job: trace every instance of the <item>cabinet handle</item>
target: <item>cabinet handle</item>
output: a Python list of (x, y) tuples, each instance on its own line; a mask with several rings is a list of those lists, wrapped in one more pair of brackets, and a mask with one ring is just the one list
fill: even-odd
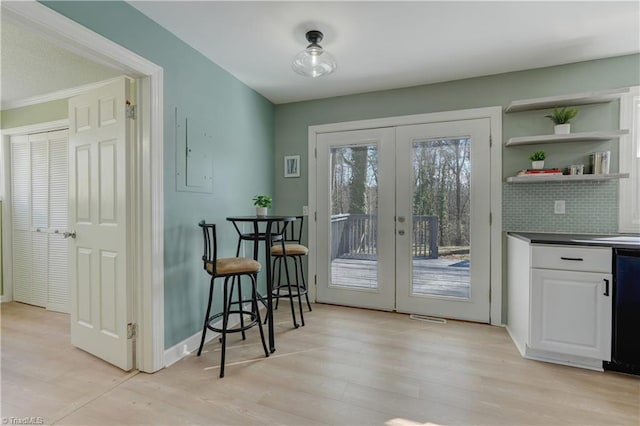
[(608, 279), (604, 279), (605, 285), (605, 289), (604, 296), (609, 296), (609, 281)]
[(575, 258), (565, 257), (561, 256), (562, 261), (563, 260), (572, 261), (583, 261), (583, 258)]

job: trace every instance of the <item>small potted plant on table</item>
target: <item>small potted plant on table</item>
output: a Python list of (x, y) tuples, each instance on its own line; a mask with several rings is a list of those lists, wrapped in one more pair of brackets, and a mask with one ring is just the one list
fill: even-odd
[(578, 112), (578, 108), (572, 108), (564, 107), (560, 109), (556, 107), (551, 114), (545, 116), (553, 121), (555, 125), (554, 129), (554, 133), (558, 135), (563, 134), (570, 134), (570, 125), (569, 121), (575, 117)]
[(256, 208), (256, 216), (266, 216), (268, 210), (272, 205), (272, 198), (267, 195), (257, 195), (252, 199)]
[(532, 162), (532, 169), (540, 169), (544, 168), (544, 161), (546, 157), (545, 152), (543, 151), (538, 151), (536, 152), (535, 152), (529, 157)]

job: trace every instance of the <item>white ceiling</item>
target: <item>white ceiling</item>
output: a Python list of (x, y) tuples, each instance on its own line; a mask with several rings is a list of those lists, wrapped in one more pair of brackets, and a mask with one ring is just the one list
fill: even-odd
[(3, 18), (1, 22), (1, 97), (2, 109), (11, 108), (16, 102), (91, 83), (112, 78), (120, 74), (116, 71), (89, 61), (84, 58), (57, 46), (41, 36), (18, 24)]
[[(417, 85), (629, 54), (640, 51), (640, 2), (366, 2), (302, 2), (132, 1), (132, 5), (248, 85), (275, 103), (282, 103)], [(303, 34), (310, 29), (322, 30), (326, 37), (320, 44), (336, 58), (339, 69), (334, 73), (314, 80), (294, 74), (290, 66), (293, 56), (307, 45)]]

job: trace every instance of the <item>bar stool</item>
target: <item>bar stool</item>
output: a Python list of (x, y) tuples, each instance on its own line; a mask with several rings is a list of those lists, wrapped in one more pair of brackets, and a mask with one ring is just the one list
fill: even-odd
[[(275, 310), (277, 309), (280, 298), (285, 297), (289, 298), (292, 308), (292, 314), (294, 326), (298, 328), (294, 308), (294, 297), (297, 297), (299, 308), (301, 321), (301, 325), (305, 326), (302, 304), (302, 296), (305, 296), (307, 305), (310, 311), (312, 311), (308, 296), (308, 288), (305, 279), (302, 262), (302, 258), (308, 254), (309, 249), (301, 243), (304, 219), (304, 216), (296, 216), (296, 221), (286, 225), (277, 231), (282, 234), (283, 240), (278, 244), (274, 244), (271, 248), (271, 255), (273, 259), (273, 271), (278, 271), (277, 282), (274, 278), (273, 295), (276, 300)], [(293, 260), (295, 275), (295, 281), (293, 285), (289, 275), (289, 269), (286, 264), (289, 259)], [(285, 267), (286, 283), (282, 283), (282, 270), (283, 262)], [(286, 290), (287, 293), (281, 294), (282, 289)]]
[[(224, 377), (226, 338), (227, 333), (241, 333), (243, 340), (247, 339), (244, 332), (248, 329), (258, 325), (265, 356), (269, 356), (266, 344), (259, 311), (257, 303), (258, 299), (256, 281), (257, 274), (261, 268), (261, 264), (253, 259), (238, 257), (217, 259), (217, 248), (216, 225), (200, 221), (199, 226), (203, 229), (204, 247), (204, 253), (202, 257), (204, 268), (211, 277), (208, 304), (203, 327), (201, 342), (197, 353), (200, 357), (204, 345), (207, 329), (221, 334), (220, 340), (222, 344), (220, 374), (220, 378)], [(211, 311), (216, 278), (224, 278), (223, 288), (222, 311), (211, 316)], [(252, 292), (250, 300), (243, 300), (242, 296), (241, 281), (241, 276), (248, 276), (251, 281)], [(241, 326), (229, 327), (229, 314), (238, 314)], [(222, 328), (212, 326), (213, 322), (222, 316)], [(233, 302), (233, 294), (237, 277), (237, 300)], [(251, 310), (246, 310), (242, 304), (247, 301), (251, 302)], [(237, 305), (237, 309), (232, 309), (233, 305)], [(249, 321), (245, 324), (245, 316)]]

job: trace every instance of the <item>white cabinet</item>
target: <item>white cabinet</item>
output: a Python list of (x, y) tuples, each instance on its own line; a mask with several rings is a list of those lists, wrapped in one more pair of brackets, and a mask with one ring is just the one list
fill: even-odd
[(531, 331), (530, 347), (537, 349), (609, 361), (611, 350), (611, 298), (604, 295), (610, 292), (611, 275), (609, 274), (541, 269), (534, 268), (531, 272)]
[(610, 361), (612, 304), (611, 297), (611, 248), (532, 244), (513, 236), (508, 236), (508, 331), (523, 356), (528, 358), (601, 370), (603, 360)]

